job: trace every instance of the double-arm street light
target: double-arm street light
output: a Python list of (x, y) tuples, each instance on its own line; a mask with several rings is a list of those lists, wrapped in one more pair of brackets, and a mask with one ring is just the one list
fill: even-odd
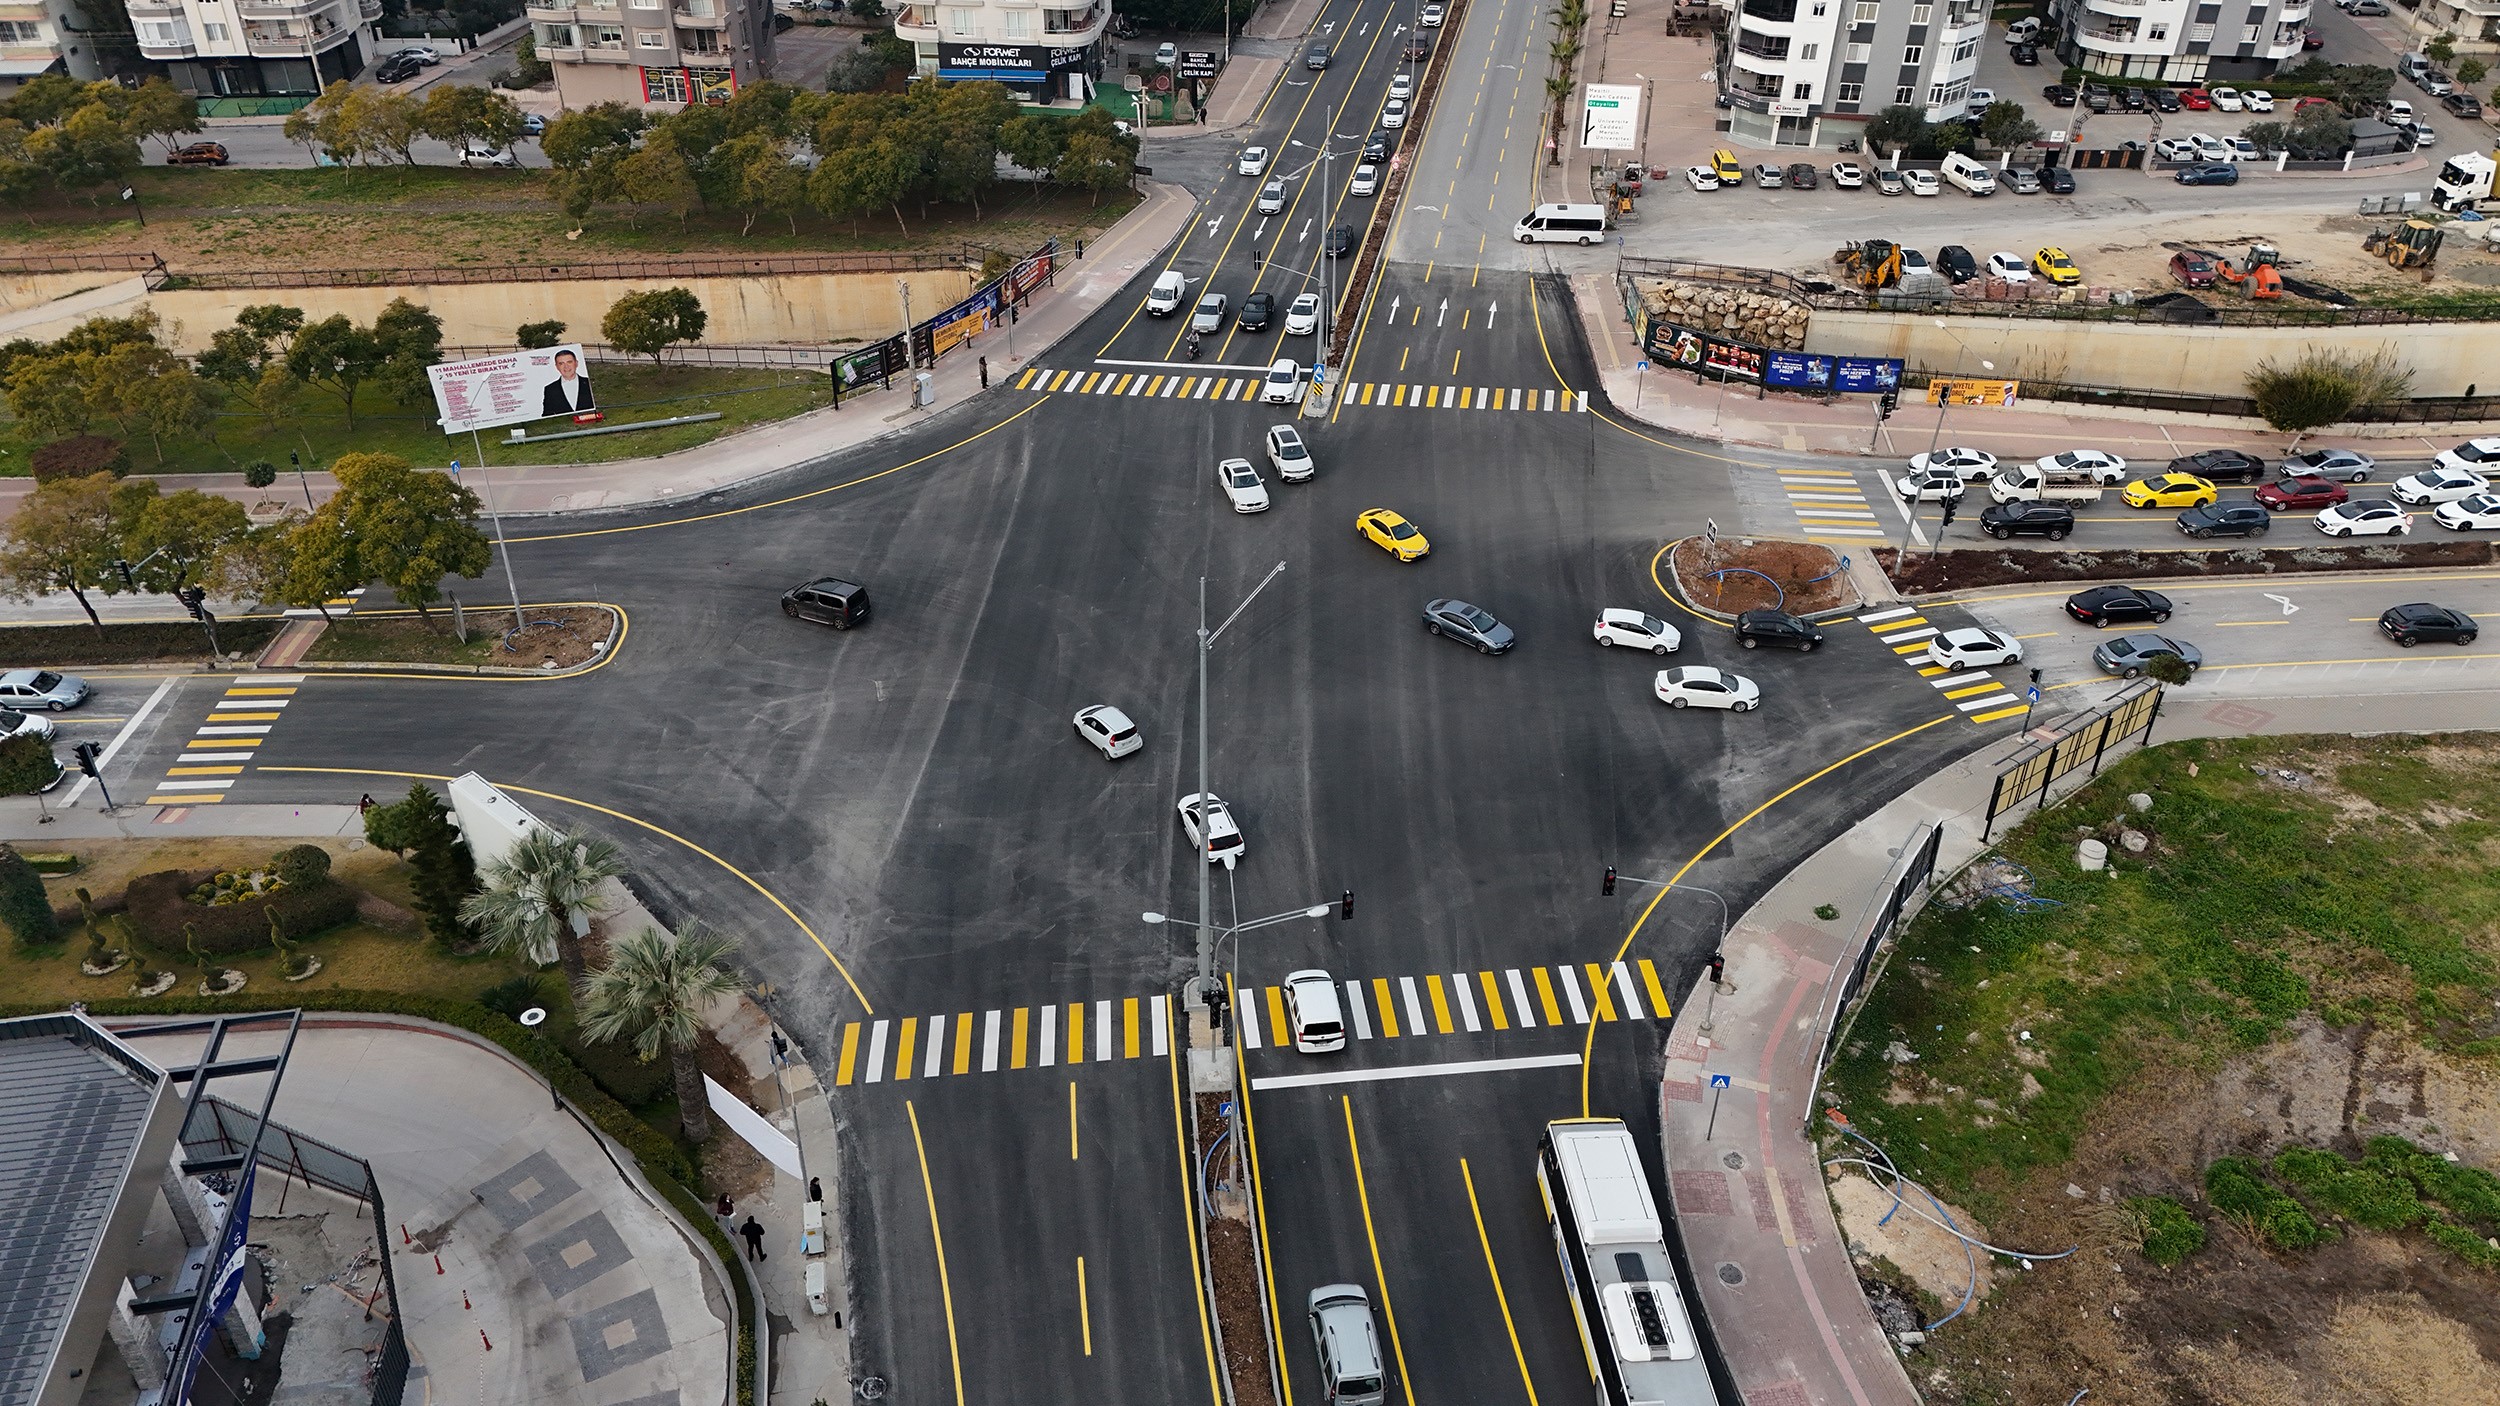
[(1197, 987), (1202, 1003), (1213, 990), (1213, 944), (1211, 868), (1214, 838), (1209, 797), (1209, 655), (1218, 638), (1287, 566), (1280, 560), (1224, 621), (1211, 630), (1206, 625), (1206, 577), (1200, 577), (1199, 622), (1197, 633), (1198, 674), (1199, 922), (1188, 925), (1197, 928)]

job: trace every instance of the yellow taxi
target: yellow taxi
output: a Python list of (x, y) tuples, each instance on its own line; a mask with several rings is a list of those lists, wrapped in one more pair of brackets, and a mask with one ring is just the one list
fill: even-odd
[(2127, 485), (2122, 492), (2122, 501), (2131, 508), (2191, 508), (2215, 502), (2219, 494), (2213, 482), (2194, 475), (2173, 472), (2136, 481)]
[(1373, 543), (1404, 562), (1416, 561), (1429, 554), (1430, 547), (1425, 535), (1397, 512), (1384, 508), (1365, 509), (1357, 518), (1358, 536)]
[(1712, 152), (1709, 167), (1723, 186), (1737, 186), (1743, 184), (1745, 169), (1729, 149), (1717, 149)]
[(2033, 270), (2053, 284), (2062, 285), (2079, 284), (2082, 280), (2080, 269), (2066, 251), (2056, 245), (2038, 249), (2033, 260)]

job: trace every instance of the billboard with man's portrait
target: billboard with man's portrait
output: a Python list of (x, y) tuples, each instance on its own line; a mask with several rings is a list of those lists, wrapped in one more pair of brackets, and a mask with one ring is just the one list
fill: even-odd
[(441, 363), (427, 368), (440, 422), (447, 435), (490, 429), (548, 417), (581, 415), (598, 409), (590, 370), (580, 344), (567, 344), (457, 362)]

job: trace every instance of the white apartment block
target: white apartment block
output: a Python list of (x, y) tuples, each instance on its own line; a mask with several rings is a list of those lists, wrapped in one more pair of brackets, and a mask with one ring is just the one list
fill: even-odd
[(726, 102), (744, 84), (773, 76), (772, 8), (768, 0), (580, 0), (579, 4), (532, 0), (527, 7), (539, 57), (552, 65), (559, 98), (567, 109), (608, 101), (672, 111), (695, 102)]
[(11, 96), (25, 82), (48, 73), (60, 73), (87, 82), (105, 75), (92, 34), (98, 27), (74, 0), (0, 0), (0, 100)]
[(196, 97), (318, 94), (329, 82), (355, 77), (378, 52), (381, 0), (126, 0), (141, 57), (163, 63), (175, 87)]
[(919, 0), (899, 7), (894, 33), (915, 47), (917, 74), (957, 81), (989, 80), (1006, 84), (1025, 102), (1086, 101), (1103, 71), (1103, 33), (1111, 15), (1110, 0)]
[(1747, 145), (1833, 146), (1858, 134), (1866, 118), (1896, 104), (1919, 107), (1932, 122), (1962, 117), (1986, 37), (1986, 0), (1734, 0), (1722, 89), (1729, 102), (1730, 137)]
[(2312, 0), (2057, 0), (2053, 0), (2050, 17), (2060, 57), (2094, 74), (2181, 82), (2243, 82), (2270, 77), (2284, 62), (2299, 58)]

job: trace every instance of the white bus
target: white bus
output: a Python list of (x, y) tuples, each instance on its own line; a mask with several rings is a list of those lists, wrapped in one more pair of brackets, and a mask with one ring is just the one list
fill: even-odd
[(1549, 203), (1538, 205), (1514, 225), (1514, 238), (1521, 243), (1546, 242), (1573, 242), (1583, 245), (1593, 245), (1602, 241), (1606, 228), (1604, 207), (1596, 204), (1565, 204)]
[(1549, 1123), (1538, 1145), (1537, 1178), (1599, 1406), (1717, 1406), (1717, 1396), (1664, 1239), (1664, 1229), (1632, 1133), (1619, 1118), (1584, 1118)]

